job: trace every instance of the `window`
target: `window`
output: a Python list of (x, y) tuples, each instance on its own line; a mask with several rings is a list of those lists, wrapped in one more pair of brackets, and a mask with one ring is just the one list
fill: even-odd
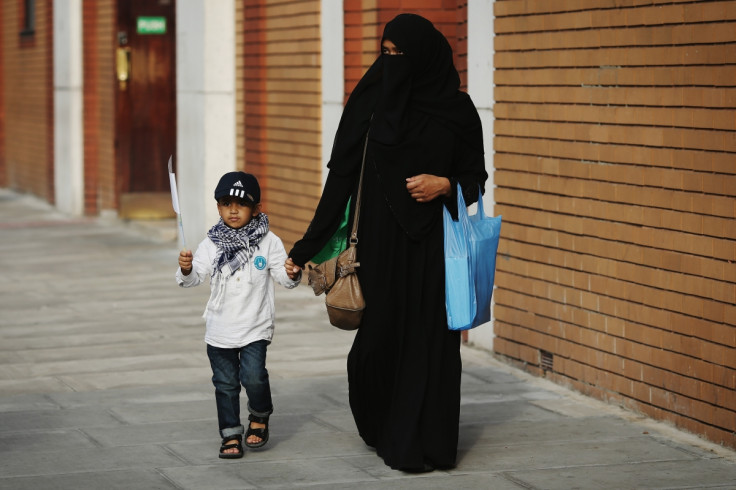
[(23, 0), (22, 4), (23, 6), (23, 27), (20, 33), (21, 36), (33, 36), (35, 33), (35, 8), (36, 4), (35, 0)]

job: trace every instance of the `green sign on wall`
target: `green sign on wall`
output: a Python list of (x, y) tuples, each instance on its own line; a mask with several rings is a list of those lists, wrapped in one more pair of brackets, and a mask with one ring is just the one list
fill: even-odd
[(142, 17), (137, 17), (137, 34), (166, 34), (166, 17)]

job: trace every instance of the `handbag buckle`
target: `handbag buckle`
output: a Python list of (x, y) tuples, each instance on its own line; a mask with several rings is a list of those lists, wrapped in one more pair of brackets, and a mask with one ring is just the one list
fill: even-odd
[(355, 268), (360, 267), (360, 262), (353, 262), (341, 266), (338, 268), (337, 275), (339, 277), (344, 277), (350, 274), (355, 273)]

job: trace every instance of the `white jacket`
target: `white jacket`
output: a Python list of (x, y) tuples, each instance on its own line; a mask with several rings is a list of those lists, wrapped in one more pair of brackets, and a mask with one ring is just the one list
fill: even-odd
[[(211, 295), (203, 316), (206, 320), (205, 342), (215, 347), (226, 348), (238, 348), (262, 339), (270, 342), (273, 336), (275, 311), (274, 302), (274, 287), (273, 280), (290, 289), (298, 285), (301, 279), (291, 280), (286, 273), (284, 266), (287, 255), (282, 242), (276, 235), (269, 231), (260, 242), (258, 248), (244, 268), (239, 269), (231, 276), (229, 266), (224, 266), (221, 275), (222, 286), (216, 281), (210, 281)], [(212, 275), (217, 247), (208, 236), (199, 245), (193, 257), (192, 272), (186, 276), (178, 269), (176, 275), (177, 283), (182, 287), (193, 287), (201, 284)], [(223, 287), (221, 301), (213, 302), (219, 287)]]

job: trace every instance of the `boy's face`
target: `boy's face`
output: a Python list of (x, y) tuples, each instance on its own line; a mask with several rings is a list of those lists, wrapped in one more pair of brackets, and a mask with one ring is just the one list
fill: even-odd
[(227, 196), (217, 200), (217, 204), (218, 212), (224, 223), (229, 227), (235, 229), (241, 228), (249, 223), (252, 218), (260, 213), (260, 204), (254, 205), (243, 199)]

